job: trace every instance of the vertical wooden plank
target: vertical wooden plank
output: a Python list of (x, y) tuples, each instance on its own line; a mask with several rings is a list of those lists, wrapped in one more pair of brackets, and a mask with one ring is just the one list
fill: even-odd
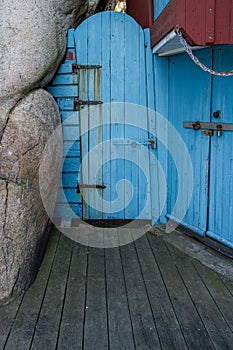
[(88, 273), (87, 290), (85, 310), (85, 317), (84, 340), (83, 349), (108, 349), (108, 337), (106, 305), (106, 295), (105, 276), (104, 249), (98, 249), (90, 248), (89, 252), (88, 267)]
[[(232, 154), (233, 144), (233, 132), (222, 132), (219, 138), (215, 132), (215, 136), (211, 139), (210, 177), (209, 202), (209, 225), (207, 235), (233, 248), (233, 202), (232, 198), (233, 184), (233, 158)], [(212, 111), (221, 110), (221, 117), (219, 120), (212, 117), (212, 121), (219, 124), (232, 122), (233, 94), (231, 87), (233, 82), (233, 77), (219, 77), (215, 76), (213, 82)], [(231, 69), (233, 56), (233, 46), (227, 46), (225, 47), (216, 47), (214, 50), (214, 69), (218, 71), (225, 71)]]
[(232, 44), (233, 40), (233, 8), (231, 5), (230, 9), (231, 7), (231, 12), (230, 23), (229, 28), (230, 32), (229, 35), (229, 39)]
[(233, 42), (233, 29), (232, 31), (233, 25), (233, 16), (232, 1), (230, 0), (217, 0), (219, 1), (215, 1), (215, 43), (218, 44), (232, 44)]
[(223, 349), (226, 348), (230, 349), (232, 345), (233, 339), (233, 334), (232, 332), (208, 291), (194, 268), (190, 259), (186, 254), (183, 254), (175, 248), (169, 246), (169, 250), (174, 260), (180, 274), (186, 286), (199, 314), (211, 340), (215, 348)]
[[(29, 290), (25, 294), (19, 309), (15, 320), (11, 329), (10, 335), (4, 348), (9, 350), (16, 349), (29, 349), (31, 344), (38, 317), (46, 290), (47, 285), (47, 281), (49, 277), (56, 252), (60, 236), (60, 233), (54, 229), (52, 230), (46, 249), (46, 253), (43, 260), (38, 274), (35, 280)], [(7, 314), (16, 307), (21, 298), (16, 300), (11, 304), (7, 308)], [(3, 315), (1, 315), (1, 325), (5, 324)], [(4, 311), (4, 307), (1, 307), (0, 310)], [(2, 333), (2, 327), (1, 330)]]
[[(176, 129), (181, 136), (186, 146), (192, 161), (194, 176), (193, 196), (184, 218), (180, 217), (177, 211), (175, 220), (182, 219), (181, 224), (190, 228), (203, 235), (206, 230), (207, 215), (208, 183), (209, 149), (209, 145), (210, 139), (202, 134), (201, 130), (195, 131), (191, 129), (184, 129), (183, 122), (187, 120), (194, 121), (198, 120), (203, 121), (210, 121), (211, 80), (211, 76), (203, 71), (192, 62), (186, 54), (182, 54), (170, 58), (169, 67), (170, 71), (169, 76), (169, 121)], [(182, 177), (187, 176), (186, 164), (177, 172), (176, 166), (171, 156), (169, 156), (168, 177), (168, 213), (171, 214), (175, 204), (178, 191), (178, 185), (185, 202), (188, 191), (182, 184)], [(212, 58), (212, 53), (211, 49), (205, 49), (195, 54), (208, 66), (211, 66)], [(182, 159), (182, 149), (177, 149), (177, 145), (174, 136), (173, 138), (169, 132), (168, 137), (169, 142), (168, 147), (170, 152), (176, 149)], [(182, 205), (180, 209), (182, 212)]]
[[(140, 27), (138, 32), (139, 48), (139, 101), (140, 106), (144, 106), (142, 115), (138, 118), (143, 119), (139, 122), (138, 133), (138, 138), (140, 143), (148, 142), (149, 138), (149, 124), (148, 101), (147, 71), (146, 53), (146, 49), (145, 36), (144, 32)], [(149, 167), (150, 149), (150, 145), (142, 145), (139, 150), (138, 158), (140, 169), (143, 165), (144, 171), (139, 171), (139, 185), (138, 183), (139, 191), (139, 219), (146, 219), (151, 218), (151, 204), (150, 181), (150, 171)]]
[[(140, 32), (141, 28), (136, 25), (130, 17), (127, 17), (125, 23), (125, 66), (126, 64), (125, 73), (125, 112), (127, 119), (132, 112), (131, 102), (132, 103), (140, 105)], [(140, 196), (139, 187), (139, 151), (140, 146), (133, 147), (129, 145), (126, 147), (127, 157), (131, 161), (126, 161), (125, 165), (126, 171), (126, 176), (132, 185), (134, 193), (133, 199), (131, 201), (129, 206), (125, 210), (125, 214), (126, 218), (137, 217), (139, 214), (139, 194)], [(139, 140), (139, 129), (137, 125), (137, 118), (134, 119), (132, 125), (125, 125), (125, 138), (133, 141), (137, 143)], [(126, 196), (126, 200), (128, 200), (127, 195)]]
[(187, 346), (183, 336), (181, 328), (177, 319), (176, 314), (166, 287), (163, 277), (160, 272), (160, 267), (157, 265), (146, 235), (142, 241), (142, 243), (139, 240), (135, 242), (136, 249), (142, 272), (148, 294), (151, 306), (155, 320), (162, 349), (170, 350), (177, 349), (187, 349)]
[(7, 344), (7, 340), (9, 339), (11, 329), (14, 324), (15, 318), (17, 314), (18, 309), (20, 308), (21, 302), (23, 297), (20, 297), (11, 302), (9, 305), (1, 306), (0, 309), (0, 317), (1, 321), (0, 326), (0, 348), (4, 350), (4, 346)]
[[(106, 12), (102, 14), (102, 26), (101, 30), (102, 36), (101, 46), (102, 44), (101, 52), (102, 72), (101, 76), (102, 80), (101, 89), (102, 100), (104, 104), (102, 107), (103, 129), (103, 155), (104, 165), (102, 174), (103, 176), (103, 184), (107, 187), (103, 192), (103, 199), (109, 203), (103, 211), (103, 219), (107, 219), (112, 217), (111, 210), (111, 188), (112, 184), (111, 177), (111, 144), (110, 147), (107, 144), (111, 137), (111, 110), (110, 106), (111, 96), (111, 86), (112, 82), (111, 77), (111, 38), (112, 34), (111, 29), (111, 24), (112, 12), (109, 12), (109, 16), (106, 16)], [(110, 28), (107, 31), (106, 28)]]
[(65, 237), (61, 236), (55, 258), (53, 266), (47, 287), (46, 292), (40, 312), (35, 331), (31, 345), (31, 349), (37, 349), (35, 350), (43, 349), (46, 347), (52, 349), (56, 349), (58, 335), (60, 324), (60, 320), (63, 307), (63, 303), (65, 295), (67, 278), (68, 273), (69, 269), (72, 249), (73, 242)]
[[(163, 142), (167, 144), (168, 132), (166, 123), (158, 123), (157, 119), (157, 113), (166, 119), (164, 120), (168, 119), (168, 105), (169, 77), (169, 69), (168, 58), (161, 58), (154, 54), (154, 76), (155, 84), (154, 95), (155, 99), (156, 119), (157, 148), (158, 156), (158, 161), (161, 165), (164, 172), (166, 179), (168, 175), (168, 153), (166, 148), (164, 147)], [(159, 222), (164, 224), (168, 220), (166, 219), (167, 209), (167, 200), (164, 207), (165, 208), (161, 208), (162, 196), (162, 190), (164, 193), (164, 188), (158, 187), (161, 182), (156, 166), (156, 172), (154, 176), (152, 174), (151, 179), (152, 183), (158, 183), (153, 188), (158, 190), (153, 191), (152, 214), (152, 218), (158, 216), (158, 212), (160, 215)], [(159, 176), (156, 179), (156, 173)]]
[(153, 315), (149, 301), (147, 292), (145, 286), (144, 280), (142, 276), (138, 259), (135, 249), (133, 244), (120, 248), (121, 254), (122, 263), (126, 285), (127, 291), (128, 300), (132, 323), (135, 345), (136, 349), (145, 349), (151, 348), (160, 349), (161, 347), (160, 340), (158, 336), (157, 329), (155, 324)]
[[(97, 173), (97, 169), (101, 166), (102, 160), (102, 115), (100, 106), (94, 107), (94, 106), (90, 108), (89, 121), (90, 130), (89, 135), (89, 150), (90, 154), (89, 161), (90, 159), (89, 168), (89, 184), (102, 184), (102, 171)], [(101, 65), (101, 43), (102, 37), (101, 33), (102, 29), (102, 17), (100, 13), (88, 20), (88, 65), (94, 64)], [(102, 203), (101, 196), (102, 190), (96, 189), (91, 189), (89, 190), (90, 210), (90, 218), (97, 219), (102, 219)], [(89, 88), (88, 91), (88, 100), (94, 100), (95, 90), (98, 90), (98, 96), (100, 93), (101, 87), (94, 86), (95, 76), (94, 70), (89, 70), (88, 83)], [(98, 210), (94, 209), (98, 207)], [(93, 153), (93, 148), (95, 150)], [(93, 208), (90, 206), (93, 205)]]
[(206, 25), (205, 40), (207, 44), (213, 43), (215, 39), (215, 10), (216, 12), (215, 4), (215, 0), (207, 0), (206, 3), (206, 15), (205, 19)]
[(160, 273), (161, 273), (168, 292), (181, 329), (186, 343), (189, 349), (199, 348), (212, 349), (213, 345), (203, 324), (202, 320), (197, 311), (195, 306), (185, 285), (182, 278), (177, 270), (176, 266), (165, 244), (160, 238), (150, 235), (149, 239), (156, 261), (160, 268)]
[(153, 13), (153, 9), (152, 0), (136, 0), (138, 1), (132, 0), (128, 0), (127, 3), (127, 13), (132, 17), (139, 23), (142, 28), (148, 28), (152, 25)]
[[(81, 170), (81, 175), (80, 177), (81, 183), (89, 183), (89, 168), (88, 170), (89, 158), (88, 154), (89, 148), (89, 133), (87, 132), (89, 123), (89, 115), (87, 118), (86, 113), (86, 111), (80, 111), (80, 119), (81, 141), (81, 157), (82, 161)], [(85, 189), (81, 189), (81, 193), (83, 200), (83, 219), (89, 219), (90, 217), (89, 204), (88, 206), (89, 200), (89, 191)], [(84, 162), (84, 157), (85, 159), (85, 165)], [(88, 107), (88, 111), (89, 113), (89, 109)]]
[[(111, 77), (111, 140), (125, 137), (124, 127), (125, 117), (124, 105), (125, 97), (125, 91), (126, 85), (125, 81), (126, 67), (125, 68), (126, 63), (125, 46), (126, 48), (125, 26), (126, 16), (120, 13), (117, 15), (112, 13), (111, 20), (111, 47), (110, 51)], [(126, 189), (121, 185), (121, 189), (117, 186), (120, 180), (125, 179), (125, 172), (124, 159), (118, 156), (124, 154), (122, 147), (112, 142), (111, 147), (111, 208), (111, 216), (116, 219), (125, 218), (124, 206), (125, 194)], [(118, 208), (116, 212), (116, 210), (113, 203), (118, 197), (120, 200), (122, 209)], [(120, 102), (120, 104), (116, 103)]]
[(105, 254), (106, 266), (107, 298), (108, 313), (109, 333), (109, 341), (110, 349), (115, 350), (124, 349), (131, 350), (135, 349), (133, 338), (132, 326), (131, 321), (127, 297), (125, 284), (120, 255), (119, 248), (113, 249), (106, 249)]
[(61, 324), (59, 334), (57, 349), (62, 350), (69, 350), (73, 348), (75, 343), (75, 349), (82, 349), (83, 339), (83, 331), (85, 307), (86, 278), (87, 260), (87, 248), (84, 247), (76, 243), (73, 248), (73, 252), (71, 262), (69, 276), (67, 282), (67, 286), (66, 295), (64, 303), (64, 307), (61, 320)]
[[(76, 49), (77, 63), (83, 65), (88, 65), (88, 21), (84, 21), (74, 32), (75, 45)], [(81, 162), (84, 157), (88, 157), (88, 151), (89, 133), (87, 132), (88, 128), (88, 116), (89, 108), (87, 107), (79, 112), (80, 131), (81, 153)], [(79, 96), (78, 96), (80, 100), (88, 100), (87, 81), (87, 70), (83, 69), (78, 71), (79, 91)], [(89, 219), (89, 207), (87, 203), (89, 203), (89, 192), (83, 189), (81, 192), (83, 199), (82, 207), (83, 205), (83, 219)], [(78, 180), (84, 183), (89, 183), (88, 168), (81, 166), (81, 173)]]
[(67, 35), (67, 47), (70, 48), (75, 48), (74, 34), (75, 30), (73, 29), (69, 29)]
[(190, 36), (194, 42), (194, 43), (198, 43), (200, 45), (205, 45), (206, 35), (206, 25), (205, 21), (206, 7), (206, 1), (190, 0), (186, 0), (186, 28), (185, 26), (186, 31)]

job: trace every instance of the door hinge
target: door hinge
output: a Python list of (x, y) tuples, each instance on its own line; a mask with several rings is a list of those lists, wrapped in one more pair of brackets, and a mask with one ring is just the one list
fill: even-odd
[(87, 70), (94, 69), (99, 69), (103, 67), (100, 65), (86, 65), (76, 64), (72, 64), (72, 74), (77, 74), (79, 70), (83, 69)]
[(80, 193), (80, 189), (84, 188), (85, 190), (85, 188), (88, 189), (88, 188), (93, 189), (105, 189), (106, 187), (105, 185), (95, 184), (83, 184), (78, 182), (77, 185), (76, 192), (79, 193)]
[(83, 106), (98, 105), (103, 104), (103, 102), (102, 101), (88, 100), (82, 100), (74, 99), (73, 109), (76, 111), (79, 111)]

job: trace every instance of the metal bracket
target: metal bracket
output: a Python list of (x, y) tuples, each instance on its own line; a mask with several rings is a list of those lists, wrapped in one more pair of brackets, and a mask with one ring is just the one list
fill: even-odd
[(217, 130), (217, 131), (221, 130), (222, 131), (233, 131), (233, 124), (224, 124), (208, 122), (201, 122), (197, 121), (193, 122), (192, 121), (190, 122), (184, 122), (184, 128), (188, 128), (196, 130), (203, 129)]
[(83, 188), (101, 189), (105, 189), (106, 187), (105, 185), (91, 184), (83, 184), (78, 182), (77, 185), (76, 192), (79, 193), (80, 193), (80, 189)]
[(93, 105), (99, 105), (104, 103), (102, 101), (86, 100), (82, 100), (74, 99), (73, 109), (76, 111), (80, 110), (82, 106), (88, 105), (86, 106)]
[(72, 64), (72, 74), (77, 74), (79, 70), (84, 69), (88, 70), (93, 69), (99, 69), (103, 67), (100, 65), (86, 65), (76, 64)]

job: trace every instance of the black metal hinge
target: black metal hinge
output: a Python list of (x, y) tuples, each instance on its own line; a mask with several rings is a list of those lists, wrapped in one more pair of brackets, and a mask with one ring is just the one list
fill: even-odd
[(80, 110), (82, 106), (88, 105), (86, 106), (93, 105), (99, 105), (104, 103), (102, 101), (88, 100), (82, 100), (74, 99), (74, 102), (73, 109), (76, 111)]
[(80, 193), (80, 189), (82, 188), (86, 188), (99, 189), (105, 189), (106, 187), (105, 185), (89, 184), (85, 184), (77, 183), (77, 185), (76, 192), (79, 193)]
[(84, 65), (76, 64), (72, 64), (72, 74), (77, 74), (79, 70), (84, 69), (88, 70), (91, 69), (99, 69), (103, 67), (100, 65)]

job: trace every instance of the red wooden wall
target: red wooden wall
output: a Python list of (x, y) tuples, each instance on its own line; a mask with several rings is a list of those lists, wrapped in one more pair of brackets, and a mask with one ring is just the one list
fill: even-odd
[(143, 28), (150, 28), (153, 22), (153, 0), (127, 0), (127, 14), (128, 14), (134, 18), (142, 27)]
[(233, 44), (233, 0), (172, 0), (152, 25), (151, 30), (151, 45), (153, 46), (157, 43), (167, 34), (174, 29), (177, 24), (178, 24), (182, 31), (184, 33), (190, 44), (203, 46), (210, 45)]

